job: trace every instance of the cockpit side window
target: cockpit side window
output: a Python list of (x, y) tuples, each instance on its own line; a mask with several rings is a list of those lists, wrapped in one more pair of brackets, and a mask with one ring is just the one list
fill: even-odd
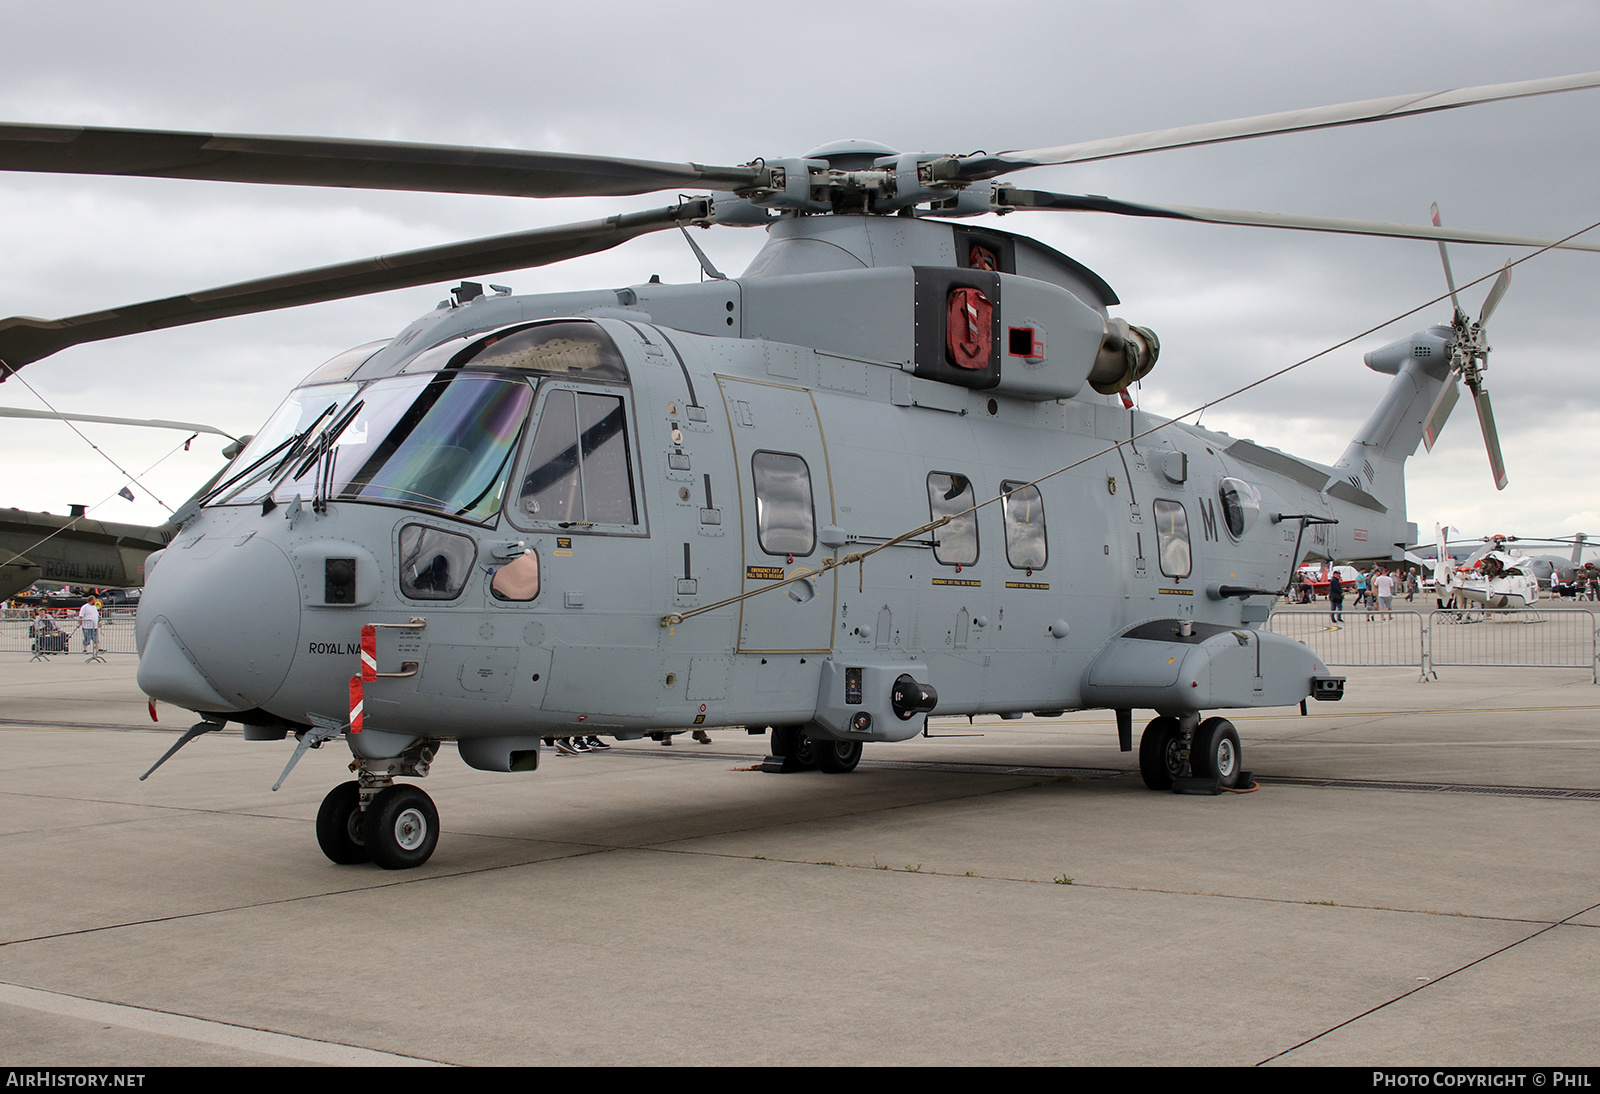
[(638, 525), (638, 509), (628, 437), (625, 401), (620, 395), (557, 388), (547, 391), (512, 510), (514, 523), (526, 528), (551, 523), (565, 527), (622, 527)]

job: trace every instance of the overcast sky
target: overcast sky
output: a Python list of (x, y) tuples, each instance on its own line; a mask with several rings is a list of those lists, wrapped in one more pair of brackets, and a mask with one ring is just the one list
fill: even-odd
[[(0, 2), (7, 63), (0, 75), (0, 120), (476, 144), (726, 164), (797, 154), (839, 137), (869, 137), (906, 151), (959, 152), (1035, 147), (1327, 103), (1600, 70), (1600, 6), (1587, 3), (1083, 3), (783, 5), (444, 3)], [(661, 197), (547, 201), (63, 176), (0, 176), (0, 315), (65, 316), (295, 269), (663, 204)], [(1434, 200), (1450, 225), (1557, 238), (1600, 220), (1600, 90), (1468, 108), (1425, 117), (1022, 173), (1017, 184), (1138, 200), (1423, 223)], [(1438, 296), (1444, 284), (1434, 244), (1039, 212), (1004, 220), (1097, 269), (1124, 300), (1115, 313), (1159, 332), (1164, 354), (1139, 396), (1145, 408), (1176, 414)], [(1600, 280), (1600, 254), (1549, 254), (1522, 266), (1491, 325), (1491, 390), (1509, 468), (1509, 489), (1495, 492), (1470, 404), (1462, 401), (1436, 450), (1409, 463), (1410, 515), (1425, 531), (1441, 520), (1470, 535), (1600, 533), (1599, 388), (1591, 327)], [(443, 284), (76, 347), (21, 374), (62, 410), (211, 422), (236, 434), (255, 430), (295, 382), (334, 352), (394, 333), (445, 295)], [(61, 424), (0, 419), (0, 504), (58, 512), (83, 501), (102, 519), (157, 522), (204, 479), (221, 463), (213, 440), (167, 456), (183, 435), (84, 425), (94, 443), (137, 474), (164, 457), (132, 504), (115, 497), (122, 476)], [(1361, 366), (1361, 353), (1449, 316), (1440, 305), (1207, 414), (1202, 424), (1332, 463), (1376, 401), (1385, 381)], [(492, 276), (520, 293), (696, 279), (699, 267), (679, 236), (664, 233), (558, 267)], [(741, 270), (762, 243), (760, 230), (721, 229), (696, 236), (722, 270)], [(1458, 282), (1489, 273), (1521, 250), (1454, 247)], [(14, 379), (0, 386), (0, 405), (38, 408), (37, 398)], [(1464, 294), (1474, 315), (1487, 285)]]

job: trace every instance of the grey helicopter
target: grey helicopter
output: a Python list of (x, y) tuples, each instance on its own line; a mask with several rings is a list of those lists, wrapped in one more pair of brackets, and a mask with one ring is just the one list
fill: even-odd
[(1406, 517), (1404, 462), (1444, 416), (1439, 393), (1467, 381), (1478, 403), (1497, 486), (1505, 483), (1482, 376), (1488, 350), (1480, 327), (1431, 327), (1366, 359), (1393, 381), (1346, 451), (1330, 466), (1135, 409), (1126, 392), (1158, 363), (1158, 335), (1112, 314), (1118, 295), (1087, 266), (1024, 235), (960, 222), (981, 213), (1060, 210), (1497, 245), (1600, 247), (1455, 229), (1128, 202), (1013, 187), (1004, 179), (1021, 170), (1399, 117), (1510, 98), (1600, 86), (1596, 74), (1367, 101), (1040, 149), (988, 154), (905, 153), (863, 140), (731, 167), (389, 142), (29, 125), (0, 125), (0, 169), (539, 197), (711, 190), (660, 209), (378, 257), (57, 320), (0, 320), (0, 377), (69, 346), (182, 324), (558, 262), (660, 230), (760, 226), (768, 241), (741, 276), (724, 276), (698, 247), (703, 280), (523, 296), (467, 279), (398, 335), (339, 354), (306, 376), (209, 489), (177, 512), (172, 542), (149, 556), (137, 623), (141, 690), (201, 718), (154, 766), (197, 737), (235, 722), (249, 741), (298, 740), (279, 785), (307, 749), (343, 740), (355, 777), (329, 792), (315, 820), (318, 843), (332, 862), (402, 869), (426, 863), (439, 840), (439, 815), (419, 780), (449, 740), (472, 768), (531, 773), (546, 739), (581, 733), (635, 739), (724, 725), (770, 734), (774, 766), (851, 772), (867, 743), (907, 741), (925, 731), (928, 716), (1113, 710), (1121, 750), (1133, 751), (1133, 710), (1154, 711), (1137, 747), (1145, 784), (1235, 786), (1244, 772), (1239, 733), (1220, 711), (1338, 700), (1346, 683), (1304, 645), (1261, 628), (1302, 557), (1392, 558), (1418, 534)]

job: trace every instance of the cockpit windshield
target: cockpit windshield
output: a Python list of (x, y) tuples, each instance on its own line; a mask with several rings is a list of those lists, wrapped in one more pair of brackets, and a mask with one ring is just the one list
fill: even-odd
[(353, 382), (302, 387), (291, 393), (228, 468), (213, 496), (223, 504), (258, 502), (290, 460), (299, 457), (317, 432), (333, 422), (357, 388)]
[[(394, 375), (365, 382), (327, 382), (350, 376), (386, 342), (351, 349), (322, 366), (283, 404), (232, 466), (207, 504), (289, 503), (298, 497), (315, 507), (323, 501), (356, 500), (397, 505), (474, 521), (489, 521), (501, 510), (510, 466), (538, 385), (547, 378), (624, 385), (629, 377), (620, 351), (602, 327), (589, 321), (559, 320), (466, 334), (421, 352)], [(594, 512), (581, 508), (560, 518), (593, 526), (599, 523), (631, 524), (636, 520), (625, 439), (604, 445), (622, 426), (621, 395), (565, 394), (566, 424), (579, 422), (584, 430), (582, 494)], [(584, 413), (601, 408), (598, 424), (572, 412), (575, 398)], [(613, 478), (623, 486), (611, 492), (620, 500), (609, 508), (607, 488)], [(542, 497), (527, 504), (527, 513), (540, 511)]]
[(501, 505), (508, 467), (530, 405), (534, 388), (526, 381), (472, 373), (457, 372), (394, 377), (370, 382), (316, 423), (311, 435), (295, 447), (296, 455), (272, 475), (261, 473), (226, 499), (235, 504), (262, 500), (269, 489), (279, 503), (295, 498), (386, 502), (481, 522), (495, 516)]
[[(476, 520), (491, 518), (500, 509), (508, 466), (527, 415), (533, 388), (525, 381), (461, 373), (402, 377), (370, 383), (360, 394), (366, 404), (333, 443), (332, 497), (390, 502)], [(293, 488), (287, 482), (278, 492)]]

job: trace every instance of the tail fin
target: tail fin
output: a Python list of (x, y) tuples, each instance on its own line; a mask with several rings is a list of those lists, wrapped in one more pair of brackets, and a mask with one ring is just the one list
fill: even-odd
[(1365, 364), (1375, 371), (1395, 376), (1381, 400), (1333, 468), (1333, 477), (1324, 492), (1331, 498), (1365, 509), (1364, 523), (1389, 527), (1391, 532), (1382, 543), (1408, 542), (1404, 464), (1421, 443), (1430, 412), (1450, 378), (1450, 348), (1453, 330), (1439, 325), (1365, 355)]

